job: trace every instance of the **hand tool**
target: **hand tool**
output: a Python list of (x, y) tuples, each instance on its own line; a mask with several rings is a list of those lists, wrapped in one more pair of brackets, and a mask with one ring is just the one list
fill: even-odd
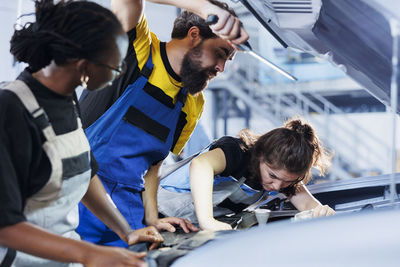
[[(281, 68), (262, 56), (258, 53), (254, 52), (254, 51), (248, 42), (247, 40), (246, 42), (245, 42), (241, 44), (233, 44), (238, 51), (248, 54), (252, 56), (263, 63), (267, 65), (284, 76), (293, 81), (297, 81), (298, 79), (291, 74)], [(212, 25), (218, 22), (218, 17), (212, 14), (207, 17), (206, 22), (208, 25)]]

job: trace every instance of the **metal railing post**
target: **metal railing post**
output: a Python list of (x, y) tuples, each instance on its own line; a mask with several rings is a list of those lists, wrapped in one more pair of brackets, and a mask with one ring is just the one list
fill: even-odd
[(392, 65), (391, 88), (391, 102), (392, 124), (392, 133), (391, 162), (390, 197), (390, 201), (393, 205), (394, 200), (397, 195), (395, 183), (396, 161), (397, 150), (396, 147), (397, 120), (398, 98), (398, 84), (397, 80), (398, 68), (398, 59), (399, 53), (398, 48), (399, 42), (399, 26), (397, 20), (392, 18), (388, 21), (390, 22), (391, 33), (393, 41), (392, 46)]

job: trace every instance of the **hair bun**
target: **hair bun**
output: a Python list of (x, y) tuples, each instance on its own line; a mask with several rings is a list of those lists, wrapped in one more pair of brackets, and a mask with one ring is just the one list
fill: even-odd
[(313, 128), (309, 124), (305, 122), (300, 119), (293, 119), (288, 121), (287, 121), (284, 126), (284, 127), (293, 131), (304, 136), (305, 139), (309, 141), (312, 141), (314, 137), (314, 133)]

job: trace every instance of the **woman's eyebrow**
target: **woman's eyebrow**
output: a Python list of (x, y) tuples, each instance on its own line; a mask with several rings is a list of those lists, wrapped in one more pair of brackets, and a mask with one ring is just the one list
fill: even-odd
[(278, 179), (279, 180), (286, 183), (291, 183), (296, 182), (299, 178), (294, 179), (296, 180), (291, 181), (287, 181), (281, 178), (280, 178), (273, 173), (271, 172), (269, 172), (269, 175), (273, 177), (274, 179)]
[(269, 172), (269, 175), (279, 180), (282, 180), (274, 174), (275, 173)]

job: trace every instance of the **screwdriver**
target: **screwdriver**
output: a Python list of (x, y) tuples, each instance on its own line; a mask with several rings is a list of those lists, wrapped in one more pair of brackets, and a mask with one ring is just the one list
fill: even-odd
[[(298, 79), (294, 76), (289, 73), (276, 65), (259, 54), (253, 51), (253, 50), (248, 41), (245, 42), (241, 44), (235, 44), (236, 47), (238, 51), (248, 54), (254, 57), (255, 58), (268, 66), (281, 74), (289, 79), (293, 81), (297, 81)], [(207, 16), (206, 22), (208, 25), (212, 25), (218, 22), (218, 17), (212, 14)]]

